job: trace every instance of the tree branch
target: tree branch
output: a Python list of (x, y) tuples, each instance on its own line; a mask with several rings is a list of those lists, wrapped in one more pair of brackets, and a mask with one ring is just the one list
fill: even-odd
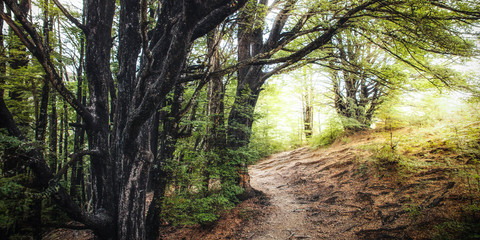
[(195, 25), (194, 30), (192, 37), (192, 41), (208, 33), (212, 29), (219, 24), (226, 18), (242, 7), (246, 4), (247, 0), (234, 0), (233, 3), (224, 5), (210, 12), (209, 14), (205, 16)]
[(70, 14), (66, 8), (57, 0), (53, 0), (54, 2), (63, 14), (76, 26), (82, 30), (85, 35), (88, 35), (89, 33), (89, 29), (83, 24)]
[(274, 61), (266, 59), (265, 61), (260, 60), (256, 63), (260, 64), (266, 63), (264, 64), (280, 63), (284, 62), (285, 67), (292, 64), (288, 62), (294, 62), (298, 61), (310, 53), (324, 45), (328, 43), (331, 39), (339, 30), (343, 28), (350, 18), (351, 18), (357, 13), (378, 2), (381, 2), (381, 0), (373, 0), (364, 3), (354, 8), (349, 11), (343, 16), (330, 28), (320, 36), (303, 48), (292, 54), (286, 57), (275, 59)]
[(444, 9), (457, 13), (465, 15), (474, 17), (474, 19), (478, 20), (480, 17), (480, 12), (478, 11), (468, 11), (457, 9), (453, 7), (447, 6), (449, 5), (442, 4), (438, 1), (431, 1), (431, 4), (440, 8)]
[(67, 172), (68, 168), (72, 166), (73, 164), (82, 159), (82, 157), (88, 155), (92, 155), (99, 156), (99, 157), (103, 155), (101, 151), (99, 150), (86, 150), (84, 151), (78, 152), (71, 155), (71, 160), (62, 167), (57, 173), (54, 177), (53, 179), (58, 180), (60, 179), (62, 175), (63, 175)]
[(28, 36), (24, 34), (24, 30), (19, 27), (11, 18), (4, 13), (2, 12), (0, 12), (1, 17), (11, 28), (14, 32), (19, 38), (22, 43), (28, 48), (31, 49), (35, 44)]
[(274, 23), (268, 39), (266, 43), (267, 49), (271, 47), (275, 41), (276, 42), (277, 42), (281, 35), (280, 34), (290, 16), (290, 14), (289, 14), (292, 10), (295, 4), (298, 0), (288, 0), (285, 4), (284, 8), (281, 11), (277, 16)]

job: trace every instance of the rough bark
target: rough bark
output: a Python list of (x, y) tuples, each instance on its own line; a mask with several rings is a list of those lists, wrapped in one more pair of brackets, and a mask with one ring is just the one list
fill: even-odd
[[(83, 161), (81, 160), (72, 165), (72, 169), (71, 182), (70, 195), (75, 198), (80, 194), (80, 202), (84, 203), (86, 199), (85, 188), (85, 184), (83, 170)], [(80, 47), (78, 67), (76, 70), (76, 81), (77, 79), (76, 97), (77, 101), (85, 105), (86, 99), (83, 93), (84, 92), (83, 85), (84, 78), (83, 74), (84, 66), (85, 44), (85, 38), (82, 34), (80, 37)], [(81, 151), (84, 143), (85, 129), (83, 126), (81, 116), (77, 114), (75, 123), (77, 127), (75, 128), (74, 135), (74, 153), (77, 153)], [(82, 24), (85, 24), (85, 18), (86, 8), (83, 9), (84, 14), (82, 18)], [(77, 191), (80, 186), (81, 194)]]
[[(207, 112), (206, 112), (208, 120), (206, 131), (205, 150), (207, 151), (223, 149), (226, 143), (224, 111), (225, 111), (224, 101), (225, 93), (225, 87), (222, 76), (211, 76), (208, 81), (207, 100)], [(218, 29), (215, 29), (207, 35), (207, 44), (209, 60), (209, 71), (214, 72), (220, 69), (220, 64), (219, 47), (221, 35)]]
[[(249, 65), (239, 69), (237, 73), (238, 81), (235, 100), (228, 118), (228, 131), (227, 135), (228, 147), (235, 149), (248, 145), (250, 138), (254, 111), (262, 85), (262, 78), (264, 74), (261, 65)], [(238, 37), (238, 61), (245, 61), (263, 52), (263, 28), (261, 26), (252, 26), (248, 19), (254, 19), (253, 15), (262, 13), (243, 11), (239, 15), (238, 20), (239, 24)], [(260, 0), (257, 6), (267, 4), (267, 0)]]

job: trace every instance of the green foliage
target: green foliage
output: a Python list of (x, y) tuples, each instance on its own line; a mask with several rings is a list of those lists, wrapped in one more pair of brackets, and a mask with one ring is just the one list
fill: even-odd
[[(200, 224), (204, 225), (212, 223), (217, 220), (222, 212), (235, 206), (238, 201), (237, 196), (243, 193), (243, 189), (237, 185), (235, 181), (226, 179), (221, 185), (219, 190), (214, 189), (209, 191), (206, 186), (201, 186), (193, 181), (190, 183), (196, 184), (182, 190), (178, 190), (173, 194), (164, 198), (164, 210), (162, 216), (166, 221), (175, 225), (185, 225)], [(220, 171), (220, 174), (225, 174), (225, 171)]]
[(380, 145), (375, 149), (373, 150), (373, 154), (371, 157), (372, 161), (373, 160), (375, 165), (379, 172), (392, 171), (397, 171), (401, 169), (399, 167), (404, 165), (407, 158), (403, 155), (397, 152), (396, 150), (392, 149), (390, 145)]
[(18, 232), (18, 226), (21, 221), (27, 217), (26, 215), (29, 211), (29, 208), (33, 201), (33, 200), (29, 198), (25, 198), (26, 188), (18, 183), (26, 180), (24, 175), (18, 175), (10, 178), (0, 177), (0, 227), (1, 231), (0, 237), (5, 238), (9, 235), (15, 232)]
[(249, 0), (242, 9), (242, 12), (243, 20), (241, 24), (243, 24), (243, 28), (248, 32), (250, 31), (254, 31), (259, 29), (263, 29), (265, 24), (264, 20), (267, 13), (268, 7), (268, 6), (262, 4), (258, 4), (257, 0)]
[(273, 83), (266, 84), (265, 88), (261, 93), (257, 105), (255, 109), (256, 115), (252, 131), (253, 131), (250, 146), (256, 148), (260, 151), (266, 154), (285, 150), (301, 142), (298, 134), (299, 130), (297, 125), (298, 119), (301, 115), (301, 111), (298, 111), (301, 106), (302, 105), (293, 103), (292, 100), (297, 100), (297, 99), (288, 88), (292, 87), (276, 81)]
[(342, 116), (339, 116), (341, 122), (344, 129), (346, 129), (350, 131), (356, 132), (356, 131), (368, 129), (370, 126), (367, 125), (365, 121), (367, 120), (365, 119), (362, 120), (363, 117), (361, 116), (356, 116), (355, 118)]
[(253, 155), (257, 155), (256, 159), (259, 159), (281, 151), (285, 150), (287, 147), (283, 141), (275, 139), (272, 138), (267, 135), (257, 134), (254, 133), (252, 137), (250, 142), (249, 147), (255, 154)]
[[(43, 195), (45, 194), (34, 189), (35, 184), (33, 178), (25, 174), (20, 174), (10, 177), (0, 177), (0, 239), (28, 239), (36, 232), (35, 227), (42, 228), (42, 225), (49, 225), (53, 226), (62, 224), (70, 220), (67, 216), (47, 198)], [(41, 216), (41, 224), (39, 221), (37, 216)]]
[(207, 152), (203, 151), (193, 151), (186, 138), (178, 144), (177, 150), (181, 157), (180, 159), (172, 160), (166, 166), (167, 171), (171, 172), (173, 178), (170, 185), (171, 190), (164, 199), (162, 217), (168, 222), (176, 225), (209, 224), (217, 220), (222, 212), (233, 207), (239, 202), (238, 197), (245, 191), (238, 185), (239, 171), (238, 166), (245, 166), (253, 163), (261, 157), (262, 153), (251, 147), (245, 147), (234, 150), (228, 149)]
[[(12, 136), (8, 135), (4, 129), (0, 129), (0, 154), (3, 154), (3, 153), (5, 149), (14, 148), (18, 148), (21, 144), (22, 146), (23, 142), (17, 138)], [(0, 157), (2, 156), (3, 155), (0, 155)], [(0, 159), (3, 159), (3, 157), (2, 158), (0, 158)]]
[(164, 205), (166, 209), (163, 216), (167, 222), (177, 225), (208, 224), (218, 219), (220, 210), (225, 209), (225, 200), (223, 196), (215, 195), (207, 197), (200, 197), (193, 195), (178, 195), (166, 198)]
[(321, 132), (320, 134), (313, 137), (311, 145), (314, 147), (325, 147), (330, 145), (335, 142), (336, 139), (341, 136), (344, 132), (344, 131), (341, 120), (340, 119), (335, 117), (330, 117), (332, 118), (329, 118), (326, 125), (326, 129)]

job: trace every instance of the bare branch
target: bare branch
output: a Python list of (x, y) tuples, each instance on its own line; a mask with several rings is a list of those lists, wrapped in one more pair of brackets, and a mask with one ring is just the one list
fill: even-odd
[(216, 26), (220, 24), (223, 20), (242, 7), (248, 1), (244, 0), (236, 0), (231, 4), (226, 4), (212, 11), (207, 15), (200, 20), (195, 26), (192, 38), (194, 40), (208, 33), (212, 29)]
[(480, 17), (480, 12), (476, 11), (466, 11), (457, 9), (441, 3), (438, 1), (432, 1), (431, 4), (443, 9), (444, 9), (461, 14), (469, 16), (472, 16), (474, 20), (478, 20)]
[(286, 23), (290, 15), (291, 14), (289, 14), (298, 0), (288, 0), (285, 4), (284, 8), (282, 10), (277, 16), (274, 23), (271, 32), (270, 30), (270, 35), (267, 41), (266, 46), (271, 47), (275, 41), (276, 43), (280, 37), (280, 34)]

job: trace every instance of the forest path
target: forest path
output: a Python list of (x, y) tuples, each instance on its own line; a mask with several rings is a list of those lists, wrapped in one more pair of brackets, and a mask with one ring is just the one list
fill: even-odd
[(266, 221), (259, 224), (256, 235), (252, 235), (252, 239), (279, 239), (312, 238), (318, 237), (314, 225), (308, 218), (306, 211), (307, 209), (305, 205), (299, 202), (292, 190), (292, 185), (290, 185), (291, 175), (287, 172), (291, 165), (301, 160), (301, 153), (308, 150), (303, 148), (294, 151), (277, 154), (270, 157), (255, 165), (251, 166), (249, 170), (251, 178), (251, 186), (255, 189), (262, 191), (270, 197), (270, 203), (273, 207), (273, 212), (267, 217)]

